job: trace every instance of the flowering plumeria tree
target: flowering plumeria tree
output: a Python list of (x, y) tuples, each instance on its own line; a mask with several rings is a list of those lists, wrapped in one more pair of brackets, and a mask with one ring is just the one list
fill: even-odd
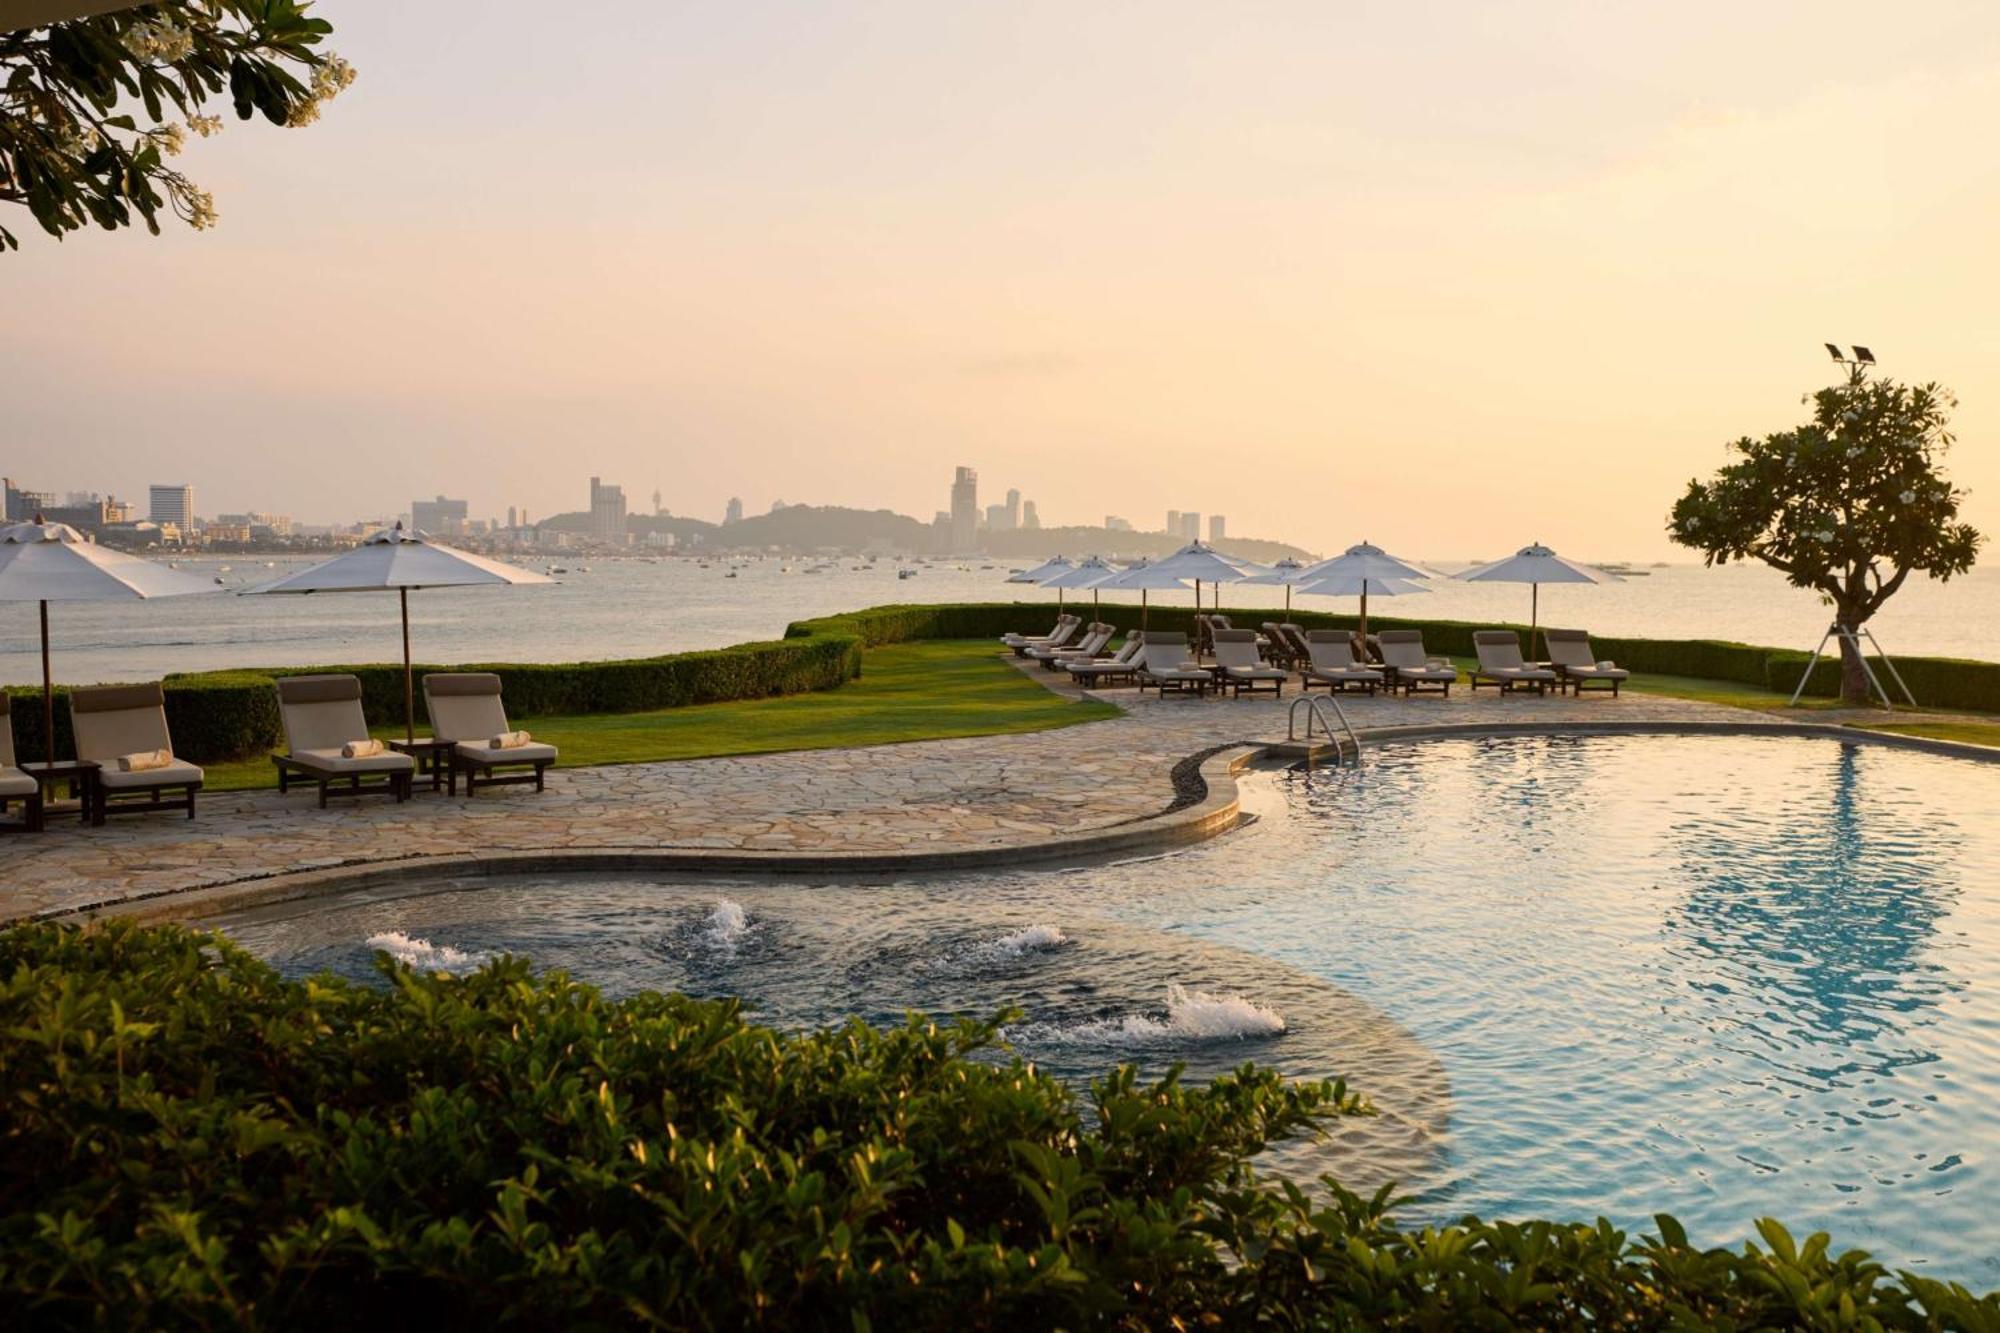
[[(224, 120), (207, 108), (227, 103), (241, 120), (259, 114), (274, 124), (297, 127), (317, 120), (321, 106), (353, 81), (354, 69), (337, 55), (317, 48), (332, 28), (294, 0), (180, 0), (0, 34), (0, 202), (25, 206), (44, 230), (57, 237), (93, 223), (111, 230), (142, 220), (155, 235), (164, 209), (198, 230), (214, 225), (218, 215), (212, 197), (170, 163), (192, 135), (206, 137), (220, 131)], [(18, 248), (18, 238), (0, 222), (0, 251)]]
[[(1673, 509), (1667, 528), (1676, 542), (1702, 551), (1709, 565), (1753, 557), (1783, 572), (1794, 585), (1817, 590), (1849, 630), (1863, 626), (1915, 571), (1943, 580), (1971, 569), (1983, 536), (1958, 518), (1964, 494), (1946, 481), (1939, 462), (1952, 442), (1947, 416), (1956, 401), (1936, 384), (1912, 386), (1868, 378), (1866, 366), (1852, 365), (1847, 381), (1810, 395), (1814, 418), (1804, 426), (1757, 440), (1745, 437), (1727, 447), (1739, 458), (1706, 482), (1695, 479)], [(1843, 699), (1859, 704), (1868, 698), (1864, 666), (1853, 644), (1842, 639)]]

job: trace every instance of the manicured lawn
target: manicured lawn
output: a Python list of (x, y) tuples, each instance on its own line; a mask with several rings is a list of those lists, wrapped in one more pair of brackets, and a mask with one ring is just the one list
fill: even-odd
[[(1113, 705), (1067, 699), (1047, 690), (1006, 663), (990, 642), (941, 641), (886, 646), (867, 652), (861, 679), (833, 691), (641, 713), (535, 717), (519, 721), (537, 738), (559, 746), (564, 767), (871, 745), (942, 738), (1040, 731), (1118, 716)], [(275, 786), (275, 773), (267, 758), (207, 766), (207, 787), (224, 790)], [(384, 740), (402, 736), (400, 724), (375, 728)]]
[[(1623, 688), (1629, 693), (1679, 698), (1718, 705), (1760, 710), (1785, 710), (1789, 694), (1737, 682), (1636, 672)], [(1798, 712), (1841, 707), (1839, 700), (1809, 697), (1801, 700)], [(1476, 665), (1475, 658), (1453, 658), (1463, 677), (1468, 678)]]

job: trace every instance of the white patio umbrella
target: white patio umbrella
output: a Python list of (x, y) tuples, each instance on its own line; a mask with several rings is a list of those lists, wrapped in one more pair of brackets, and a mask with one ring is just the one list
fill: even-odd
[(425, 533), (404, 530), (400, 522), (392, 529), (375, 532), (349, 552), (244, 591), (245, 595), (333, 592), (398, 591), (401, 610), (407, 740), (414, 741), (414, 694), (409, 635), (408, 593), (420, 588), (552, 583), (544, 576), (432, 541)]
[(44, 693), (44, 760), (52, 764), (56, 759), (48, 612), (50, 601), (97, 601), (143, 599), (217, 592), (216, 585), (195, 575), (95, 544), (68, 525), (44, 522), (38, 514), (35, 521), (0, 527), (0, 601), (38, 601)]
[(1263, 572), (1242, 579), (1246, 585), (1285, 586), (1285, 608), (1288, 613), (1291, 608), (1292, 587), (1308, 580), (1303, 577), (1308, 567), (1294, 559), (1285, 556)]
[(1166, 571), (1178, 578), (1191, 580), (1195, 583), (1196, 611), (1200, 610), (1200, 585), (1204, 580), (1216, 584), (1240, 581), (1263, 570), (1247, 561), (1224, 555), (1197, 539), (1150, 567)]
[(1428, 593), (1432, 590), (1415, 580), (1396, 578), (1367, 578), (1335, 576), (1319, 579), (1300, 585), (1299, 590), (1302, 594), (1333, 597), (1360, 597), (1364, 608), (1357, 632), (1366, 635), (1366, 601), (1369, 596), (1390, 597)]
[(1098, 603), (1097, 587), (1119, 572), (1116, 568), (1098, 556), (1093, 555), (1068, 570), (1059, 573), (1044, 581), (1044, 586), (1054, 587), (1060, 590), (1090, 588), (1093, 592), (1093, 616), (1096, 612)]
[[(1301, 584), (1332, 579), (1358, 580), (1357, 594), (1361, 597), (1358, 630), (1365, 636), (1367, 628), (1368, 597), (1372, 591), (1371, 583), (1387, 580), (1416, 580), (1438, 577), (1435, 573), (1413, 562), (1392, 556), (1379, 547), (1365, 541), (1348, 548), (1341, 554), (1307, 567)], [(1358, 595), (1353, 593), (1329, 595)]]
[(1590, 566), (1560, 557), (1548, 547), (1535, 543), (1523, 548), (1511, 556), (1457, 573), (1451, 577), (1465, 581), (1526, 583), (1531, 585), (1531, 627), (1528, 652), (1531, 658), (1535, 657), (1535, 642), (1538, 631), (1538, 595), (1541, 584), (1594, 584), (1615, 581), (1615, 576)]
[(1040, 584), (1074, 567), (1072, 562), (1059, 554), (1031, 569), (1012, 573), (1005, 581), (1009, 583)]
[(1142, 633), (1148, 625), (1148, 595), (1151, 590), (1189, 590), (1189, 582), (1154, 564), (1141, 563), (1114, 575), (1099, 586), (1105, 589), (1120, 590), (1140, 590), (1142, 597)]

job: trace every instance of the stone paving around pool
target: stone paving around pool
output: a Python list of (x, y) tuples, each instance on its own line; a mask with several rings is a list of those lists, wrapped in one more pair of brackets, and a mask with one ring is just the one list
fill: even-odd
[[(321, 812), (311, 792), (204, 792), (195, 821), (166, 815), (128, 816), (96, 829), (53, 814), (48, 832), (0, 839), (5, 866), (0, 919), (56, 914), (94, 905), (335, 866), (429, 855), (589, 849), (737, 849), (806, 854), (991, 849), (1029, 844), (1158, 815), (1174, 802), (1171, 768), (1189, 755), (1233, 742), (1281, 739), (1294, 688), (1281, 701), (1140, 697), (1130, 688), (1094, 693), (1124, 709), (1124, 717), (1049, 732), (885, 746), (550, 771), (547, 792), (514, 786), (454, 799), (425, 789), (403, 806), (381, 797), (340, 801)], [(1450, 698), (1349, 698), (1345, 704), (1357, 728), (1434, 723), (1755, 720), (1744, 711), (1657, 697), (1507, 698), (1455, 688)], [(1034, 678), (1060, 689), (1053, 675), (1030, 669)]]

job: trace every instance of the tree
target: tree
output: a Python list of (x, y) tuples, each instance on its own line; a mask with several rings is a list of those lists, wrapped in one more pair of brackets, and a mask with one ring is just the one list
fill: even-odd
[[(1944, 581), (1971, 568), (1984, 538), (1957, 516), (1965, 493), (1950, 486), (1939, 463), (1953, 441), (1947, 419), (1957, 400), (1935, 383), (1913, 386), (1868, 377), (1866, 366), (1854, 364), (1845, 382), (1807, 396), (1814, 415), (1808, 424), (1758, 440), (1744, 437), (1727, 446), (1738, 459), (1707, 481), (1693, 480), (1669, 516), (1668, 531), (1676, 542), (1702, 551), (1709, 566), (1753, 557), (1783, 572), (1794, 586), (1816, 589), (1833, 609), (1838, 623), (1854, 631), (1864, 625), (1915, 571)], [(1843, 698), (1852, 703), (1867, 702), (1865, 667), (1855, 644), (1842, 638)]]
[[(354, 69), (336, 54), (316, 48), (333, 29), (297, 0), (186, 0), (150, 5), (0, 34), (0, 202), (25, 206), (44, 230), (58, 238), (93, 223), (111, 231), (140, 219), (156, 235), (164, 208), (198, 230), (216, 223), (213, 197), (169, 163), (192, 133), (205, 138), (221, 130), (223, 119), (204, 110), (225, 95), (240, 120), (259, 114), (274, 124), (296, 128), (316, 121), (322, 105), (352, 82)], [(0, 223), (0, 252), (19, 247), (18, 237)]]

